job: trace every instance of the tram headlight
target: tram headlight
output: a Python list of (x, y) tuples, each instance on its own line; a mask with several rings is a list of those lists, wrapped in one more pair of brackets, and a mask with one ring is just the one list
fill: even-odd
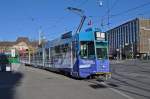
[(102, 68), (105, 68), (105, 65), (102, 65)]
[(102, 67), (103, 69), (107, 67), (106, 65), (101, 65), (101, 69)]

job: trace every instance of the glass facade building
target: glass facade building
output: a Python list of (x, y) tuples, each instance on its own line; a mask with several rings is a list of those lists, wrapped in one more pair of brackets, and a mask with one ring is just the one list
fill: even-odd
[(109, 51), (110, 57), (116, 57), (118, 53), (120, 57), (120, 55), (124, 58), (134, 58), (138, 56), (140, 57), (140, 56), (142, 57), (146, 55), (150, 54), (150, 19), (143, 19), (137, 18), (135, 19), (134, 19), (118, 26), (114, 28), (107, 31), (108, 35), (109, 45)]

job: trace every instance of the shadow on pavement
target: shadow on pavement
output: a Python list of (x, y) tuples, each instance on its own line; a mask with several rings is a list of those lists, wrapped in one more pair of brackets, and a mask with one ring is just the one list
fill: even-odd
[(15, 96), (16, 87), (20, 85), (20, 81), (23, 77), (23, 74), (22, 74), (18, 72), (19, 73), (15, 72), (17, 73), (11, 72), (0, 72), (0, 99), (15, 99), (14, 95)]
[(107, 86), (100, 84), (90, 84), (89, 86), (94, 89), (98, 89), (107, 88)]
[(88, 80), (83, 80), (90, 83), (88, 86), (94, 89), (98, 89), (109, 88), (107, 86), (99, 82), (104, 82), (102, 81), (98, 81), (95, 79), (86, 79)]
[(114, 87), (120, 87), (116, 84), (112, 83), (107, 83), (109, 86)]

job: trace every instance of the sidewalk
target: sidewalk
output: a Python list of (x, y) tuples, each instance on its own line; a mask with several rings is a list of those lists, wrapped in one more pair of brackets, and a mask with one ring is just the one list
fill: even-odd
[(144, 60), (132, 59), (128, 59), (124, 60), (110, 60), (110, 64), (120, 64), (120, 63), (133, 64), (138, 63), (143, 61)]
[(125, 60), (110, 60), (110, 64), (116, 64), (125, 62)]
[(12, 71), (17, 71), (20, 66), (20, 63), (11, 63)]

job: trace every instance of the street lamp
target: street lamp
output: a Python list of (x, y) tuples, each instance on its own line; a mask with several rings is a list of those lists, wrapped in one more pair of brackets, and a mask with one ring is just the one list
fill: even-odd
[(117, 61), (119, 58), (119, 49), (118, 48), (116, 49), (117, 53)]
[(122, 45), (120, 43), (120, 60), (122, 60)]
[(134, 57), (134, 49), (133, 44), (135, 43), (131, 42), (131, 46), (132, 56), (132, 60)]
[(148, 40), (148, 58), (149, 60), (150, 52), (150, 37)]
[(100, 7), (103, 6), (103, 1), (102, 0), (98, 0), (97, 2)]
[(128, 49), (127, 48), (129, 44), (130, 43), (125, 43), (125, 55), (127, 60), (127, 55)]
[(46, 40), (45, 36), (42, 36), (42, 65), (45, 66), (45, 44)]

